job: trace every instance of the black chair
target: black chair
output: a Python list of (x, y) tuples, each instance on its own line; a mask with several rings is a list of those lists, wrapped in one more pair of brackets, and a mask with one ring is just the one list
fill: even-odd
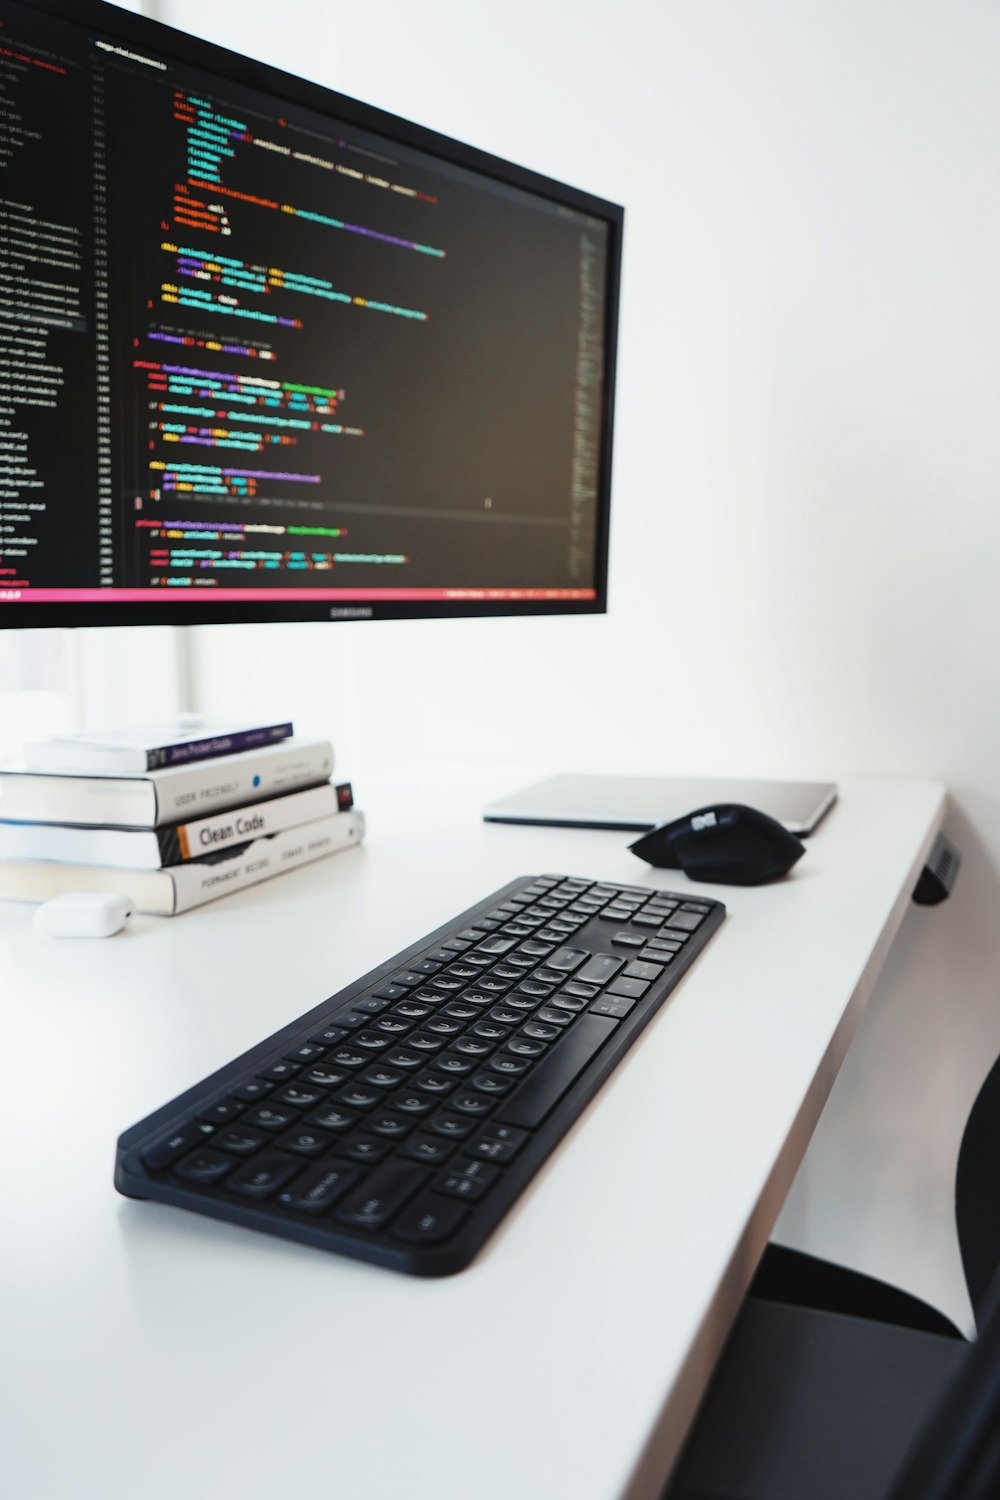
[(879, 1282), (790, 1252), (770, 1250), (734, 1329), (697, 1422), (663, 1500), (1000, 1500), (1000, 1059), (979, 1091), (963, 1136), (956, 1178), (956, 1218), (964, 1270), (976, 1317), (977, 1339), (968, 1344), (936, 1310)]

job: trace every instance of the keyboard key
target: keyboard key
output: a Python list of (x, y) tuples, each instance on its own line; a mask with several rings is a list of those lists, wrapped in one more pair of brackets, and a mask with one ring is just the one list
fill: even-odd
[(415, 1136), (400, 1149), (399, 1156), (423, 1162), (429, 1165), (442, 1165), (453, 1154), (454, 1148), (446, 1139), (429, 1136)]
[(389, 1101), (393, 1110), (412, 1117), (418, 1117), (430, 1114), (436, 1105), (436, 1101), (422, 1094), (404, 1092), (396, 1095)]
[(247, 1081), (233, 1089), (230, 1097), (247, 1103), (265, 1097), (273, 1091), (276, 1086), (275, 1083), (257, 1079)]
[(337, 1162), (319, 1167), (299, 1178), (294, 1186), (281, 1194), (280, 1201), (291, 1208), (315, 1214), (321, 1213), (338, 1201), (357, 1180), (360, 1174), (359, 1168)]
[(352, 1109), (366, 1110), (377, 1104), (384, 1101), (378, 1090), (368, 1085), (364, 1085), (359, 1082), (343, 1089), (336, 1096), (336, 1101)]
[(297, 1116), (295, 1109), (274, 1105), (263, 1105), (248, 1114), (243, 1123), (250, 1129), (258, 1128), (271, 1132), (277, 1132), (286, 1128), (296, 1120)]
[(330, 1025), (309, 1039), (313, 1044), (323, 1048), (330, 1046), (343, 1039), (347, 1032), (342, 1026)]
[(349, 1140), (338, 1146), (338, 1150), (346, 1157), (354, 1161), (366, 1163), (374, 1163), (383, 1159), (392, 1148), (390, 1140), (376, 1139), (372, 1136), (361, 1136)]
[(512, 1038), (506, 1045), (506, 1050), (517, 1056), (527, 1058), (535, 1058), (541, 1055), (545, 1048), (545, 1043), (523, 1035), (519, 1035)]
[(531, 1065), (531, 1060), (524, 1057), (513, 1056), (505, 1053), (501, 1053), (491, 1058), (486, 1065), (488, 1070), (509, 1077), (517, 1077), (524, 1073)]
[(599, 954), (592, 957), (577, 972), (575, 978), (579, 982), (603, 985), (615, 976), (624, 965), (624, 961), (620, 956)]
[(523, 1028), (522, 1035), (529, 1038), (546, 1042), (553, 1041), (560, 1033), (560, 1028), (533, 1020), (526, 1023)]
[(301, 1065), (283, 1060), (262, 1071), (259, 1076), (264, 1079), (270, 1079), (278, 1082), (294, 1077), (300, 1070)]
[(374, 1114), (366, 1119), (366, 1127), (372, 1132), (390, 1139), (400, 1139), (406, 1136), (413, 1128), (413, 1122), (395, 1114)]
[(479, 1093), (463, 1091), (452, 1098), (449, 1102), (450, 1108), (465, 1115), (476, 1116), (482, 1116), (488, 1113), (493, 1105), (493, 1101)]
[(443, 1049), (447, 1044), (449, 1033), (441, 1035), (425, 1031), (411, 1035), (408, 1039), (407, 1046), (423, 1054), (422, 1062), (426, 1065), (426, 1054), (435, 1053)]
[(145, 1165), (153, 1170), (159, 1170), (171, 1164), (195, 1146), (203, 1144), (213, 1133), (212, 1126), (191, 1122), (147, 1148), (142, 1152), (142, 1159)]
[(704, 919), (702, 915), (694, 911), (678, 910), (669, 917), (665, 925), (667, 930), (682, 929), (689, 932), (693, 932), (700, 926)]
[(361, 1085), (368, 1085), (381, 1089), (394, 1088), (403, 1082), (404, 1073), (381, 1067), (377, 1067), (368, 1070), (361, 1076), (359, 1081)]
[(402, 1002), (395, 1008), (397, 1014), (409, 1020), (418, 1020), (432, 1013), (432, 1006), (424, 1003), (419, 1003), (413, 1000)]
[(355, 1069), (370, 1062), (371, 1058), (363, 1052), (358, 1051), (354, 1044), (336, 1049), (327, 1060), (327, 1064), (331, 1063), (340, 1069)]
[[(368, 1053), (374, 1053), (387, 1048), (391, 1046), (394, 1039), (393, 1035), (374, 1031), (364, 1031), (356, 1034), (354, 1040), (357, 1046), (364, 1049)], [(404, 1031), (408, 1029), (409, 1023), (401, 1023)]]
[(414, 1051), (404, 1046), (403, 1048), (395, 1049), (384, 1054), (384, 1062), (391, 1067), (410, 1071), (425, 1066), (428, 1059), (418, 1051)]
[(634, 978), (651, 982), (659, 978), (663, 971), (663, 965), (636, 960), (628, 963), (624, 971), (623, 978)]
[(609, 1016), (618, 1019), (623, 1019), (628, 1015), (636, 1003), (634, 999), (617, 998), (610, 996), (597, 1000), (590, 1008), (590, 1014)]
[[(321, 1090), (335, 1087), (344, 1082), (347, 1075), (344, 1071), (335, 1069), (324, 1063), (309, 1069), (299, 1080), (300, 1085), (314, 1085)], [(279, 1099), (285, 1096), (279, 1094)]]
[(235, 1174), (227, 1179), (226, 1185), (231, 1191), (253, 1198), (262, 1199), (272, 1197), (300, 1168), (301, 1164), (287, 1156), (260, 1157), (244, 1166)]
[(174, 1170), (178, 1176), (194, 1181), (208, 1183), (220, 1180), (232, 1170), (235, 1164), (231, 1159), (214, 1150), (197, 1150), (177, 1163)]
[[(393, 1012), (381, 1017), (375, 1023), (373, 1029), (375, 1033), (387, 1035), (391, 1038), (403, 1035), (411, 1029), (414, 1022), (405, 1016)], [(360, 1037), (358, 1037), (359, 1045), (367, 1045)]]
[(339, 1221), (361, 1229), (374, 1230), (383, 1227), (428, 1180), (429, 1171), (414, 1164), (393, 1162), (382, 1165), (370, 1174), (363, 1186), (345, 1199), (336, 1216)]
[(222, 1101), (211, 1105), (201, 1110), (198, 1119), (205, 1123), (218, 1124), (235, 1118), (240, 1113), (240, 1106), (231, 1102)]
[(612, 945), (637, 948), (642, 947), (645, 943), (646, 939), (633, 933), (625, 932), (619, 932), (611, 938)]
[(513, 1085), (512, 1080), (503, 1077), (495, 1072), (484, 1072), (475, 1076), (471, 1081), (471, 1087), (486, 1095), (499, 1096), (509, 1091)]
[(477, 1058), (486, 1056), (494, 1049), (495, 1041), (476, 1035), (466, 1035), (454, 1042), (452, 1050), (457, 1053)]
[(477, 1065), (476, 1060), (469, 1057), (451, 1053), (446, 1053), (435, 1059), (434, 1066), (437, 1070), (449, 1076), (458, 1077), (472, 1072)]
[(613, 1033), (619, 1023), (615, 1019), (602, 1016), (587, 1015), (581, 1018), (552, 1050), (528, 1075), (509, 1098), (502, 1101), (497, 1110), (497, 1121), (532, 1128), (539, 1124), (578, 1077), (587, 1064)]
[(453, 1203), (437, 1198), (426, 1197), (419, 1200), (406, 1211), (398, 1221), (392, 1231), (394, 1237), (411, 1243), (426, 1244), (438, 1243), (452, 1235), (468, 1217), (468, 1210), (459, 1203)]
[(318, 1129), (296, 1127), (277, 1138), (274, 1142), (275, 1146), (284, 1150), (293, 1151), (298, 1155), (309, 1157), (319, 1156), (330, 1147), (330, 1137)]
[(377, 995), (355, 1002), (354, 1009), (355, 1013), (372, 1014), (380, 1014), (388, 1008), (390, 1001), (385, 998), (379, 998)]
[(578, 979), (567, 983), (561, 991), (561, 995), (581, 998), (585, 1000), (595, 998), (599, 991), (599, 985), (583, 983)]
[(435, 1072), (427, 1071), (416, 1076), (413, 1081), (415, 1087), (428, 1094), (442, 1096), (450, 1093), (455, 1086), (455, 1079)]
[(610, 996), (633, 999), (641, 998), (650, 987), (650, 982), (637, 978), (620, 977), (607, 987), (606, 995)]
[(308, 1117), (304, 1123), (309, 1126), (314, 1125), (324, 1130), (338, 1132), (344, 1132), (357, 1122), (360, 1116), (350, 1111), (330, 1106), (321, 1110)]
[(495, 956), (504, 955), (517, 946), (514, 939), (497, 935), (488, 938), (479, 944), (476, 951), (480, 953)]
[(457, 1140), (466, 1138), (476, 1127), (472, 1120), (444, 1114), (437, 1117), (427, 1125), (430, 1131), (447, 1139)]
[(482, 1197), (490, 1184), (458, 1172), (446, 1172), (432, 1184), (434, 1191), (468, 1201), (476, 1201)]
[(213, 1139), (213, 1146), (235, 1155), (248, 1156), (252, 1154), (263, 1146), (268, 1137), (264, 1132), (252, 1131), (236, 1126), (218, 1134)]
[[(324, 1097), (324, 1090), (316, 1087), (311, 1088), (302, 1086), (298, 1084), (291, 1084), (275, 1096), (275, 1103), (286, 1104), (299, 1109), (311, 1108), (321, 1102)], [(344, 1080), (345, 1074), (333, 1075), (336, 1083)]]
[[(524, 1141), (498, 1139), (494, 1137), (484, 1136), (465, 1149), (470, 1150), (475, 1157), (495, 1163), (506, 1164), (515, 1157)], [(527, 1133), (522, 1131), (516, 1133), (527, 1140)]]
[(391, 983), (383, 986), (374, 992), (375, 998), (390, 1002), (402, 999), (408, 992), (410, 986), (395, 983)]
[(568, 973), (578, 968), (589, 956), (585, 950), (568, 947), (559, 949), (547, 959), (547, 967)]

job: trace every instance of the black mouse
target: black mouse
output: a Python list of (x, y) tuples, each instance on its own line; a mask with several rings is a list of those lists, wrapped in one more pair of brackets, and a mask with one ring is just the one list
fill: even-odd
[(784, 875), (806, 851), (803, 843), (775, 819), (751, 807), (739, 804), (721, 804), (704, 808), (653, 829), (629, 845), (632, 852), (650, 864), (662, 868), (680, 868), (692, 879), (735, 885), (756, 885)]

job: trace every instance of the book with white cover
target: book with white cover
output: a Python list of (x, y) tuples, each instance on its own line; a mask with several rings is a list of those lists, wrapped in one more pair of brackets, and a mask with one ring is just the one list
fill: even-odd
[(0, 859), (35, 859), (153, 870), (193, 860), (224, 847), (234, 847), (253, 839), (332, 815), (351, 807), (353, 799), (349, 782), (335, 786), (330, 783), (243, 806), (184, 823), (166, 825), (156, 830), (0, 821)]
[(220, 896), (266, 880), (285, 871), (359, 844), (365, 833), (364, 815), (356, 808), (168, 869), (143, 871), (39, 861), (8, 861), (0, 863), (0, 899), (40, 902), (69, 891), (99, 891), (128, 895), (136, 910), (155, 915), (173, 915), (214, 900)]
[(147, 828), (188, 819), (327, 781), (333, 770), (333, 750), (329, 741), (291, 738), (268, 747), (185, 766), (171, 767), (133, 777), (35, 772), (19, 767), (0, 768), (0, 820)]
[(255, 749), (290, 738), (294, 730), (290, 721), (261, 726), (215, 722), (200, 715), (186, 714), (166, 723), (106, 731), (86, 731), (27, 744), (24, 749), (24, 764), (30, 770), (133, 775), (170, 766), (192, 763)]

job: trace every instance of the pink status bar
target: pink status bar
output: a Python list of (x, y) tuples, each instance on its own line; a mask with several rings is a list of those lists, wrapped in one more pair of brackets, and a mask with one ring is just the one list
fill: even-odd
[(335, 588), (243, 588), (171, 586), (126, 588), (109, 587), (99, 588), (4, 587), (0, 584), (0, 603), (93, 603), (202, 602), (333, 601), (378, 602), (434, 601), (482, 601), (487, 602), (584, 601), (596, 599), (596, 590), (589, 588)]

